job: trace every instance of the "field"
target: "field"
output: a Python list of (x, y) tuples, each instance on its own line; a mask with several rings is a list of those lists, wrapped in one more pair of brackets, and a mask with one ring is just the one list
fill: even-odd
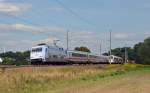
[(125, 65), (96, 65), (92, 66), (88, 65), (81, 66), (83, 65), (77, 66), (79, 65), (73, 66), (57, 66), (37, 67), (30, 67), (10, 68), (0, 68), (0, 93), (150, 93), (150, 66), (146, 66), (133, 64), (127, 64)]

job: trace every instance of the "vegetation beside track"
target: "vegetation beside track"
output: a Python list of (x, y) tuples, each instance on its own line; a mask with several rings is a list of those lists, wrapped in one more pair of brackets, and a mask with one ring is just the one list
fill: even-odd
[[(0, 93), (83, 93), (82, 89), (85, 89), (90, 91), (90, 87), (103, 85), (107, 83), (103, 81), (109, 81), (110, 84), (112, 79), (118, 78), (129, 77), (135, 74), (140, 75), (144, 75), (144, 73), (150, 72), (150, 66), (133, 64), (126, 64), (124, 65), (99, 65), (89, 66), (91, 65), (83, 66), (58, 66), (38, 67), (22, 67), (20, 68), (0, 69)], [(81, 89), (79, 90), (77, 92), (77, 89)]]

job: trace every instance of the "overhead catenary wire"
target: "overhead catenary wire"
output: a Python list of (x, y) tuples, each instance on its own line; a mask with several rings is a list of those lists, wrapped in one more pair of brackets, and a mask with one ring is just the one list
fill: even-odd
[[(84, 22), (89, 25), (95, 26), (95, 25), (83, 17), (82, 17), (75, 12), (67, 6), (64, 4), (59, 0), (55, 0), (56, 2), (69, 12), (74, 16), (76, 17), (83, 22)], [(20, 21), (34, 25), (42, 25), (38, 23), (34, 23), (30, 21), (17, 16), (13, 16), (13, 14), (11, 17)], [(37, 11), (29, 10), (32, 11), (33, 14), (37, 14), (35, 15), (40, 18), (42, 17), (38, 14), (40, 13), (35, 12)], [(52, 22), (57, 25), (62, 26), (55, 21), (50, 19), (49, 19), (47, 19), (47, 20)], [(24, 3), (24, 0), (19, 1), (23, 3)], [(8, 16), (8, 15), (7, 14), (7, 16)]]
[(75, 12), (70, 8), (63, 3), (59, 0), (55, 0), (56, 2), (69, 12), (75, 17), (76, 17), (83, 22), (84, 22), (89, 25), (95, 26), (95, 24), (94, 24), (88, 20), (81, 16), (77, 13)]
[[(46, 22), (47, 21), (51, 22), (57, 26), (64, 26), (55, 21), (49, 18), (46, 18)], [(43, 18), (43, 14), (42, 16), (40, 12), (39, 14), (38, 12), (34, 10), (34, 12), (32, 9), (29, 11), (32, 11), (32, 13), (36, 15), (35, 17), (42, 18)], [(21, 3), (24, 3), (26, 1), (24, 0), (20, 0)], [(47, 13), (42, 13), (45, 15)]]

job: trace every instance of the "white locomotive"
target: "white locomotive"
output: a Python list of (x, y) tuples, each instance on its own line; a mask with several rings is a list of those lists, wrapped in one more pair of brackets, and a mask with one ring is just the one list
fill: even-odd
[(37, 62), (37, 64), (41, 62), (45, 63), (48, 62), (65, 62), (65, 58), (66, 54), (64, 49), (60, 47), (56, 46), (41, 45), (37, 45), (39, 46), (32, 47), (30, 55), (31, 64), (36, 64)]
[(100, 56), (96, 54), (85, 52), (77, 51), (73, 51), (69, 50), (69, 51), (63, 49), (63, 48), (56, 46), (50, 46), (43, 44), (45, 45), (40, 45), (33, 47), (32, 47), (30, 55), (31, 64), (48, 63), (72, 63), (70, 64), (75, 63), (80, 64), (97, 63), (123, 63), (123, 59), (121, 57), (113, 56), (114, 55), (108, 56), (104, 56), (102, 55)]

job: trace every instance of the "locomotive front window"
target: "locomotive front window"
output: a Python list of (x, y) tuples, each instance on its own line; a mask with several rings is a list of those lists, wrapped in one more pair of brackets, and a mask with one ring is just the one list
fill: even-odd
[(88, 56), (84, 54), (72, 53), (72, 56), (79, 57), (86, 57)]
[(42, 50), (42, 48), (36, 48), (31, 50), (33, 51), (31, 52), (41, 52)]
[(111, 56), (110, 59), (113, 59), (113, 56)]

